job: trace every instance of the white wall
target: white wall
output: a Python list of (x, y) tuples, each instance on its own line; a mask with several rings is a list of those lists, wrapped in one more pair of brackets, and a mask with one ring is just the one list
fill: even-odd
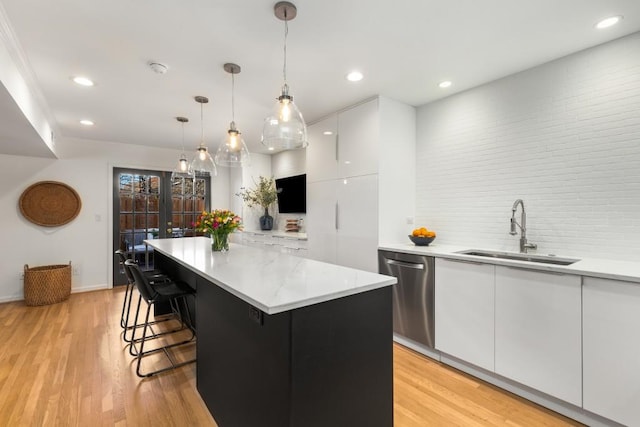
[(518, 237), (508, 235), (512, 204), (518, 198), (525, 200), (529, 240), (538, 244), (538, 252), (601, 258), (617, 258), (638, 261), (640, 252), (640, 95), (640, 32), (632, 35), (555, 61), (418, 108), (417, 153), (416, 224), (434, 228), (438, 234), (436, 242), (518, 251)]
[[(259, 207), (250, 208), (243, 203), (241, 198), (235, 195), (243, 187), (250, 188), (254, 187), (260, 176), (268, 177), (272, 177), (271, 164), (271, 156), (255, 153), (251, 153), (251, 158), (250, 165), (241, 169), (235, 170), (232, 173), (230, 193), (234, 200), (233, 204), (234, 208), (234, 212), (242, 217), (245, 230), (260, 230), (259, 219), (264, 213), (263, 209)], [(275, 219), (277, 212), (270, 212)]]
[[(72, 291), (78, 291), (109, 287), (111, 282), (111, 262), (113, 258), (111, 217), (112, 213), (112, 167), (130, 167), (155, 170), (171, 170), (181, 151), (106, 142), (75, 140), (64, 140), (57, 143), (59, 160), (17, 156), (0, 155), (0, 221), (3, 225), (2, 252), (0, 259), (0, 301), (23, 299), (23, 284), (19, 278), (25, 264), (32, 266), (71, 262), (80, 271), (72, 279)], [(19, 197), (28, 186), (42, 180), (62, 181), (72, 187), (81, 195), (82, 209), (77, 218), (70, 223), (60, 227), (48, 228), (34, 225), (23, 218), (18, 207)], [(212, 196), (212, 206), (229, 206), (229, 185), (228, 172), (222, 169), (213, 181)]]
[(380, 134), (378, 186), (379, 195), (378, 200), (378, 238), (380, 243), (405, 243), (409, 240), (407, 236), (415, 226), (407, 223), (408, 219), (414, 220), (415, 210), (416, 170), (415, 154), (416, 146), (416, 108), (385, 97), (379, 97), (380, 125)]

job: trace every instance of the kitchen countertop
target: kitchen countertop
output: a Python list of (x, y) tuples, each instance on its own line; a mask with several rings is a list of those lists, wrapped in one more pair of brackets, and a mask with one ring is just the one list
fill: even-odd
[(392, 285), (397, 282), (397, 278), (335, 265), (253, 247), (231, 243), (229, 252), (211, 252), (211, 239), (203, 237), (144, 240), (148, 245), (204, 278), (214, 283), (239, 298), (268, 314), (274, 314), (372, 290)]
[[(640, 262), (585, 258), (571, 256), (570, 258), (579, 259), (579, 261), (567, 266), (549, 264), (525, 261), (501, 259), (462, 254), (456, 252), (467, 250), (492, 250), (485, 248), (480, 248), (471, 246), (443, 245), (434, 242), (428, 246), (416, 246), (412, 243), (402, 244), (381, 244), (378, 249), (421, 255), (428, 255), (445, 258), (471, 261), (499, 265), (525, 268), (538, 270), (618, 280), (640, 283)], [(529, 255), (547, 255), (537, 252), (530, 252)], [(557, 254), (559, 259), (565, 257)]]

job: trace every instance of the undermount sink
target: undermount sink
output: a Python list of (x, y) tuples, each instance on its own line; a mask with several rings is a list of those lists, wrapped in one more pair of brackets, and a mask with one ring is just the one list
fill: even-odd
[(461, 254), (485, 257), (512, 260), (559, 265), (566, 266), (581, 260), (570, 258), (562, 258), (551, 255), (535, 255), (523, 253), (514, 253), (485, 250), (477, 250), (473, 249), (471, 250), (467, 250), (456, 252)]

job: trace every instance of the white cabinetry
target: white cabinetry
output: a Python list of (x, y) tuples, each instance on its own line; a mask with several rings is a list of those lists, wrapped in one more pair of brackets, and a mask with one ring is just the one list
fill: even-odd
[[(377, 271), (377, 252), (379, 229), (385, 224), (385, 233), (394, 235), (395, 241), (406, 242), (406, 230), (402, 228), (408, 217), (413, 217), (413, 193), (402, 198), (402, 202), (385, 203), (378, 194), (384, 179), (384, 189), (393, 188), (395, 194), (412, 188), (408, 181), (415, 181), (414, 164), (406, 161), (415, 144), (415, 110), (410, 106), (380, 97), (339, 112), (309, 126), (309, 145), (306, 150), (307, 178), (307, 207), (306, 226), (310, 258), (375, 272)], [(383, 159), (378, 158), (382, 145), (394, 147), (396, 155)], [(391, 173), (380, 175), (380, 161)]]
[(516, 268), (496, 266), (495, 285), (496, 298), (495, 305), (495, 372), (511, 379), (578, 406), (582, 406), (581, 315), (581, 276), (550, 273)]
[(435, 266), (435, 346), (438, 350), (488, 370), (494, 371), (494, 300), (495, 296), (494, 281), (495, 266), (489, 264), (475, 263), (437, 258)]
[[(307, 182), (316, 182), (336, 179), (338, 175), (337, 169), (338, 151), (337, 143), (338, 127), (338, 117), (336, 113), (308, 127), (308, 139), (310, 143), (306, 150)], [(309, 194), (306, 199), (310, 199)]]
[(307, 242), (305, 237), (300, 237), (300, 235), (295, 233), (287, 234), (275, 232), (265, 232), (243, 231), (241, 234), (241, 243), (248, 246), (258, 247), (262, 249), (306, 257), (307, 251)]
[(585, 277), (583, 284), (583, 389), (584, 409), (629, 426), (640, 426), (640, 284), (604, 279)]

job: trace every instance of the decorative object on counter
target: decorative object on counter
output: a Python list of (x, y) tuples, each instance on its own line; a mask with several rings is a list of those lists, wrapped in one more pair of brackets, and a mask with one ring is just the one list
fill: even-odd
[(424, 227), (420, 227), (422, 228), (417, 228), (413, 230), (411, 235), (408, 236), (411, 241), (417, 246), (427, 246), (435, 240), (436, 235), (435, 231), (429, 230)]
[(227, 210), (216, 209), (210, 212), (204, 212), (199, 216), (195, 225), (196, 231), (205, 232), (211, 236), (212, 244), (212, 251), (227, 251), (229, 248), (228, 236), (236, 230), (242, 229), (242, 223), (241, 218), (231, 211)]
[(196, 175), (213, 176), (217, 175), (217, 170), (213, 159), (204, 143), (203, 109), (203, 104), (208, 103), (209, 99), (203, 96), (197, 96), (193, 99), (200, 104), (201, 114), (201, 138), (199, 147), (197, 148), (197, 152), (191, 163), (191, 168)]
[(243, 187), (236, 195), (241, 197), (246, 204), (250, 207), (259, 206), (264, 209), (264, 215), (260, 217), (260, 230), (271, 230), (273, 227), (273, 217), (269, 215), (269, 208), (277, 199), (277, 192), (274, 179), (261, 176), (259, 176), (259, 181), (253, 189), (247, 189)]
[(235, 99), (234, 95), (235, 81), (234, 75), (240, 73), (241, 69), (239, 65), (231, 63), (225, 63), (223, 67), (225, 71), (231, 74), (232, 82), (232, 100), (231, 104), (232, 120), (226, 135), (220, 144), (215, 157), (215, 163), (221, 166), (228, 167), (240, 167), (248, 165), (249, 161), (249, 152), (241, 133), (236, 127), (235, 118)]
[(64, 301), (69, 297), (71, 290), (71, 277), (72, 273), (71, 266), (71, 261), (69, 264), (34, 267), (24, 266), (24, 298), (26, 306), (38, 306), (52, 304)]
[(54, 181), (41, 181), (30, 186), (23, 192), (19, 200), (19, 207), (22, 214), (28, 221), (41, 226), (50, 227), (60, 226), (68, 223), (75, 219), (79, 213), (81, 208), (81, 200), (77, 192), (71, 187), (63, 183)]
[(285, 231), (288, 232), (299, 232), (300, 229), (299, 224), (299, 220), (297, 219), (288, 219), (286, 220)]
[(289, 87), (287, 81), (287, 49), (288, 21), (293, 20), (297, 14), (297, 10), (295, 5), (286, 1), (280, 1), (274, 5), (274, 13), (277, 18), (284, 21), (285, 26), (284, 39), (284, 51), (283, 84), (281, 90), (281, 94), (277, 99), (273, 113), (264, 120), (261, 143), (270, 150), (281, 149), (285, 150), (303, 148), (308, 145), (307, 130), (306, 124), (302, 115), (298, 108), (293, 101), (293, 97), (289, 93)]

